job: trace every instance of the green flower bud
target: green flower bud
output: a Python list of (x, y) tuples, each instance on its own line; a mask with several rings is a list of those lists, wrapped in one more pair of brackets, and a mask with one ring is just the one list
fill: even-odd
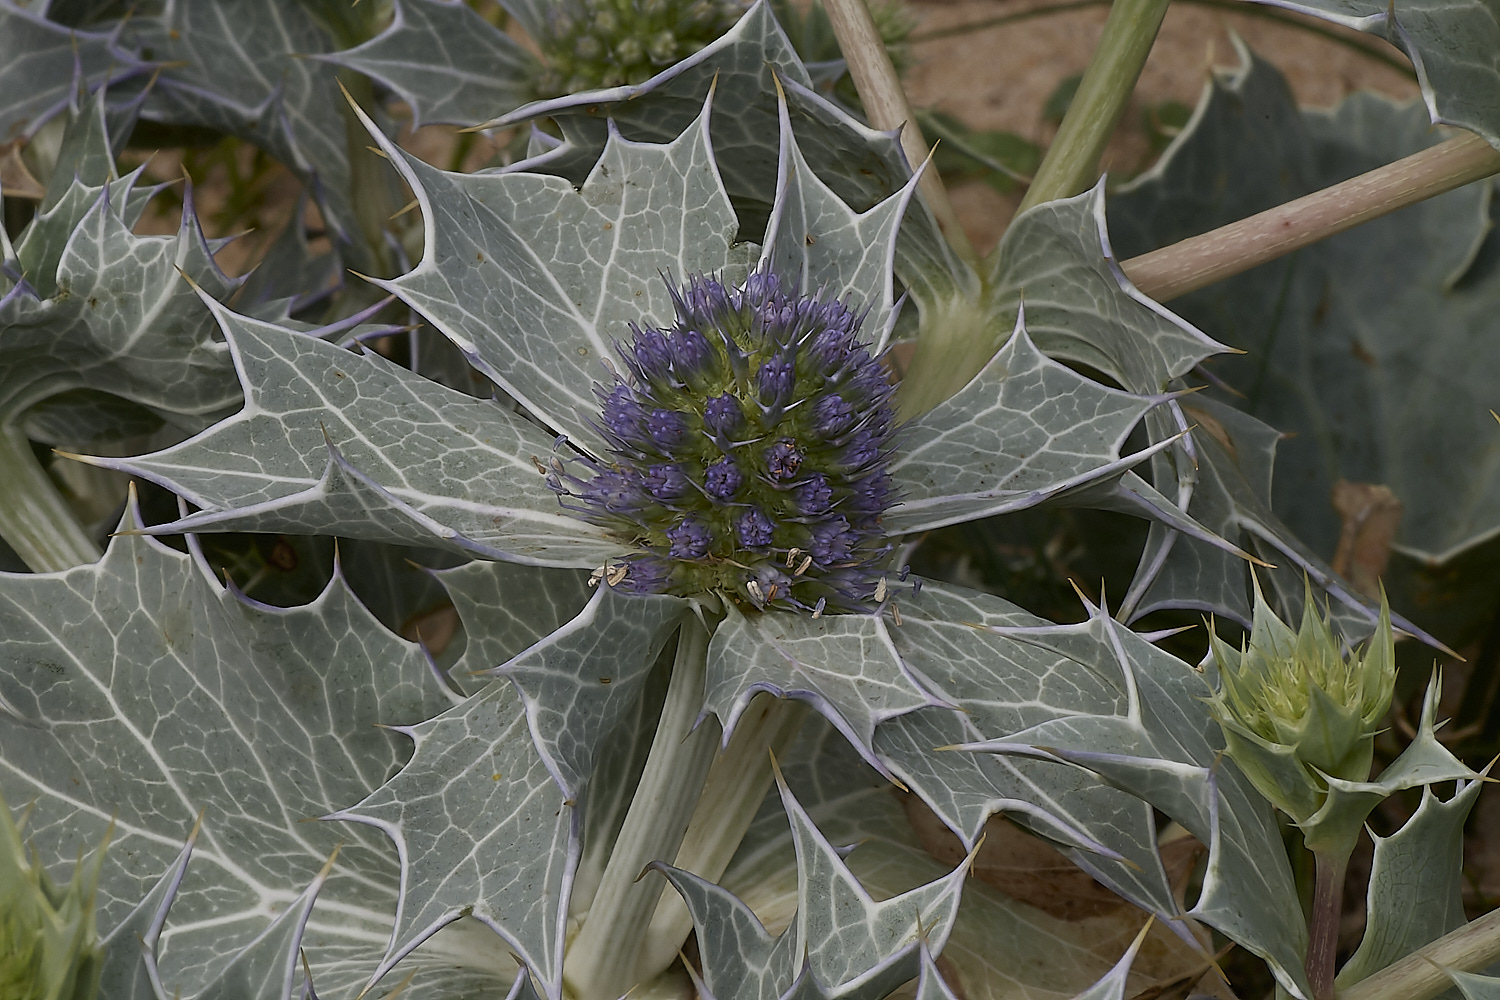
[(547, 65), (536, 77), (533, 84), (540, 97), (554, 97), (566, 93), (646, 80), (657, 69), (695, 52), (727, 32), (744, 12), (746, 6), (737, 0), (560, 0), (550, 6), (549, 23), (539, 42)]
[(1328, 802), (1330, 778), (1337, 784), (1369, 781), (1374, 737), (1392, 699), (1395, 677), (1394, 645), (1388, 609), (1383, 596), (1379, 624), (1371, 640), (1361, 649), (1347, 651), (1318, 610), (1309, 587), (1300, 628), (1294, 633), (1268, 606), (1257, 588), (1252, 630), (1246, 645), (1238, 652), (1214, 636), (1212, 642), (1222, 687), (1207, 705), (1224, 732), (1228, 754), (1264, 796), (1305, 828)]
[(615, 54), (617, 64), (623, 67), (631, 67), (645, 59), (645, 50), (640, 40), (634, 36), (624, 38), (616, 45)]
[(104, 852), (103, 844), (87, 862), (80, 862), (69, 885), (63, 890), (54, 885), (37, 858), (28, 858), (20, 833), (4, 800), (0, 797), (0, 998), (7, 1000), (91, 1000), (97, 992), (103, 959), (94, 923), (94, 896)]
[(652, 63), (658, 65), (666, 65), (675, 61), (677, 50), (677, 40), (672, 31), (661, 31), (651, 38), (648, 47), (648, 54)]
[(575, 40), (573, 47), (573, 52), (580, 61), (596, 60), (603, 54), (605, 46), (597, 37), (590, 35), (582, 35)]

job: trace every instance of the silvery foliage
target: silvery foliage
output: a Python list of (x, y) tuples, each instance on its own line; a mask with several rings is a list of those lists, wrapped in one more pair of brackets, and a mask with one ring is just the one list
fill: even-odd
[[(0, 45), (25, 36), (26, 65), (3, 58), (5, 134), (27, 134), (72, 103), (71, 122), (39, 217), (16, 243), (1, 246), (0, 350), (6, 350), (4, 414), (41, 440), (76, 445), (166, 423), (172, 444), (136, 458), (92, 460), (163, 485), (198, 509), (169, 524), (146, 526), (132, 503), (100, 563), (0, 581), (0, 790), (34, 809), (28, 830), (47, 863), (60, 866), (116, 827), (98, 898), (107, 998), (357, 996), (369, 988), (412, 996), (560, 996), (569, 926), (619, 831), (662, 697), (658, 660), (684, 622), (713, 612), (699, 599), (621, 593), (587, 575), (621, 554), (621, 542), (561, 510), (543, 475), (558, 448), (601, 455), (593, 387), (630, 322), (664, 324), (671, 314), (668, 280), (765, 268), (867, 310), (865, 336), (883, 349), (900, 323), (961, 307), (981, 313), (1004, 346), (959, 394), (907, 423), (890, 469), (904, 501), (885, 521), (893, 537), (1050, 503), (1129, 511), (1154, 525), (1128, 610), (1146, 608), (1190, 543), (1209, 586), (1181, 603), (1244, 616), (1243, 547), (1272, 552), (1339, 598), (1350, 622), (1375, 616), (1272, 517), (1231, 525), (1199, 514), (1205, 483), (1242, 507), (1265, 502), (1255, 453), (1223, 458), (1184, 410), (1182, 378), (1223, 346), (1130, 286), (1110, 250), (1102, 187), (1018, 218), (983, 274), (955, 259), (921, 200), (897, 142), (823, 99), (763, 3), (719, 41), (645, 83), (518, 108), (531, 57), (457, 2), (399, 0), (383, 33), (339, 48), (331, 4), (277, 0), (249, 31), (241, 5), (171, 2), (127, 19), (111, 4), (0, 2)], [(708, 645), (704, 708), (730, 736), (757, 691), (807, 702), (862, 776), (901, 781), (971, 849), (989, 816), (1002, 810), (1054, 842), (1098, 880), (1176, 928), (1201, 920), (1265, 959), (1286, 988), (1301, 993), (1306, 930), (1272, 813), (1234, 767), (1202, 702), (1212, 681), (1092, 605), (1079, 625), (1054, 625), (996, 597), (933, 580), (919, 589), (892, 573), (889, 596), (865, 615), (728, 614)], [(397, 147), (374, 120), (360, 120), (418, 202), (424, 244), (417, 264), (380, 284), (454, 347), (496, 390), (480, 399), (358, 348), (360, 315), (323, 328), (290, 318), (311, 262), (297, 232), (236, 299), (187, 209), (179, 237), (135, 237), (129, 230), (150, 192), (114, 174), (112, 146), (135, 116), (214, 127), (263, 144), (306, 179), (337, 234), (353, 233), (345, 113), (332, 93), (335, 66), (367, 74), (407, 100), (422, 121), (556, 122), (562, 140), (536, 139), (532, 160), (467, 175), (438, 170)], [(843, 791), (815, 780), (827, 741), (801, 740), (767, 806), (796, 844), (797, 915), (776, 935), (728, 887), (661, 864), (697, 922), (700, 985), (711, 996), (877, 997), (913, 978), (922, 997), (952, 996), (933, 965), (963, 907), (964, 866), (876, 901), (814, 818)], [(466, 562), (434, 574), (461, 617), (467, 646), (449, 671), (379, 622), (338, 571), (313, 603), (287, 609), (261, 604), (215, 578), (196, 539), (179, 552), (151, 536), (228, 531), (321, 535), (440, 550)], [(1210, 846), (1202, 892), (1184, 912), (1156, 854), (1155, 806)], [(1413, 820), (1418, 849), (1460, 821), (1467, 791)], [(1398, 893), (1406, 840), (1383, 840), (1371, 892)], [(1427, 931), (1392, 926), (1361, 961), (1373, 972)], [(1122, 996), (1130, 955), (1085, 995)], [(938, 749), (1006, 741), (1006, 754)], [(517, 2), (514, 16), (534, 26), (543, 6)]]

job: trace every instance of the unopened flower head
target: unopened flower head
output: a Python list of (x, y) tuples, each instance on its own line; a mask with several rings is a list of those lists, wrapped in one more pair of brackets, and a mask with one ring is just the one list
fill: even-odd
[(37, 860), (29, 856), (5, 800), (0, 796), (0, 998), (7, 1000), (92, 1000), (97, 993), (104, 955), (96, 934), (94, 910), (95, 892), (104, 854), (103, 845), (90, 858), (79, 863), (71, 883), (65, 887), (55, 885)]
[(759, 272), (738, 289), (701, 277), (673, 293), (677, 321), (668, 329), (638, 328), (620, 350), (629, 373), (597, 389), (603, 406), (598, 428), (611, 447), (611, 464), (595, 466), (591, 479), (561, 474), (552, 480), (565, 505), (588, 521), (608, 528), (637, 550), (606, 575), (612, 585), (631, 592), (688, 594), (716, 591), (759, 606), (836, 611), (862, 610), (876, 595), (889, 546), (880, 526), (880, 515), (896, 500), (886, 468), (894, 432), (892, 388), (881, 365), (858, 340), (859, 317), (844, 303), (788, 294), (774, 275)]
[(540, 40), (547, 62), (536, 84), (540, 97), (552, 97), (597, 88), (641, 83), (656, 73), (707, 45), (730, 29), (746, 9), (734, 0), (563, 0), (550, 6), (546, 36)]
[[(1392, 699), (1395, 677), (1393, 637), (1385, 601), (1375, 635), (1360, 649), (1346, 649), (1333, 633), (1308, 590), (1301, 625), (1296, 633), (1277, 618), (1258, 594), (1250, 639), (1240, 652), (1214, 638), (1214, 650), (1222, 685), (1209, 708), (1224, 729), (1230, 754), (1257, 785), (1276, 786), (1278, 793), (1260, 790), (1299, 821), (1320, 807), (1327, 786), (1321, 775), (1359, 783), (1369, 779), (1374, 735)], [(1287, 781), (1290, 774), (1301, 775), (1297, 782)]]

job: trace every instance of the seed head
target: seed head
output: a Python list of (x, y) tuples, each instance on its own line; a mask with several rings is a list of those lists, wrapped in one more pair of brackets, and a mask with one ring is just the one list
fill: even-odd
[(702, 276), (673, 291), (676, 323), (665, 329), (632, 327), (632, 337), (617, 347), (627, 373), (596, 389), (602, 405), (597, 427), (610, 448), (608, 465), (590, 464), (593, 476), (555, 475), (550, 481), (565, 505), (584, 519), (608, 529), (631, 547), (621, 590), (688, 595), (712, 590), (759, 607), (836, 611), (863, 610), (874, 598), (888, 546), (879, 517), (896, 499), (886, 468), (895, 429), (889, 382), (880, 364), (858, 340), (859, 319), (845, 303), (788, 294), (776, 276), (760, 272), (736, 289)]

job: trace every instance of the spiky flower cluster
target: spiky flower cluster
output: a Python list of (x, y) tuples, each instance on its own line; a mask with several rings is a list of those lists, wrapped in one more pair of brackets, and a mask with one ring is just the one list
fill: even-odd
[(1229, 754), (1265, 796), (1299, 822), (1309, 820), (1323, 805), (1327, 789), (1325, 777), (1360, 783), (1370, 778), (1374, 736), (1393, 696), (1395, 676), (1393, 637), (1385, 601), (1376, 633), (1362, 650), (1346, 650), (1319, 611), (1309, 589), (1300, 628), (1294, 634), (1258, 596), (1251, 634), (1245, 647), (1238, 652), (1215, 637), (1213, 643), (1222, 688), (1209, 702), (1210, 711), (1223, 728)]
[(712, 590), (750, 604), (821, 612), (858, 610), (883, 599), (880, 566), (889, 551), (879, 519), (896, 498), (886, 469), (894, 432), (891, 385), (882, 366), (858, 340), (859, 318), (843, 303), (787, 294), (777, 277), (761, 272), (736, 289), (704, 277), (673, 293), (677, 322), (666, 330), (632, 327), (632, 340), (618, 346), (629, 374), (596, 389), (603, 404), (598, 427), (612, 449), (610, 466), (593, 465), (593, 477), (553, 476), (553, 487), (578, 516), (609, 529), (637, 551), (604, 573), (612, 585), (632, 592), (688, 595)]
[(96, 994), (103, 965), (103, 951), (96, 936), (94, 895), (105, 849), (101, 846), (87, 862), (80, 862), (67, 888), (56, 887), (37, 859), (29, 859), (18, 829), (4, 800), (0, 796), (0, 998), (7, 1000), (91, 1000)]
[(733, 0), (562, 0), (552, 6), (546, 36), (539, 40), (547, 62), (535, 85), (541, 97), (552, 97), (596, 88), (641, 83), (664, 68), (697, 51), (729, 30), (744, 12), (745, 7)]

